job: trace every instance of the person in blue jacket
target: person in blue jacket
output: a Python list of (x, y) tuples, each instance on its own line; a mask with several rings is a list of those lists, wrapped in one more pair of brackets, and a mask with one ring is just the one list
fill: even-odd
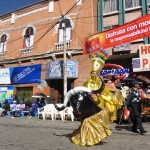
[(33, 118), (31, 117), (36, 115), (38, 106), (36, 100), (33, 100), (32, 107), (29, 111), (29, 117), (28, 115), (29, 119)]

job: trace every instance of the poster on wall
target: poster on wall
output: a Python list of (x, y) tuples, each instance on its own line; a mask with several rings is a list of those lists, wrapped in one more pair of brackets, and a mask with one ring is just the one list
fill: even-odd
[(108, 30), (94, 35), (92, 36), (86, 37), (83, 42), (83, 54), (88, 54), (99, 51), (101, 49), (105, 49), (119, 45), (125, 43), (150, 36), (150, 24), (149, 22), (150, 14), (148, 14), (133, 21), (120, 26), (113, 29)]
[(6, 100), (8, 100), (9, 103), (13, 102), (12, 101), (14, 89), (14, 86), (0, 86), (0, 102), (2, 102)]
[(36, 64), (38, 65), (27, 66), (23, 66), (21, 67), (9, 68), (13, 71), (11, 71), (12, 73), (11, 80), (12, 84), (20, 84), (35, 83), (40, 83), (41, 79), (41, 64)]
[[(46, 69), (46, 79), (61, 78), (63, 78), (63, 60), (59, 60), (61, 61), (53, 61), (48, 63)], [(78, 61), (76, 60), (67, 60), (67, 78), (77, 78), (78, 76)]]
[(11, 73), (9, 68), (3, 68), (5, 69), (0, 69), (0, 84), (11, 84), (11, 80), (10, 77)]

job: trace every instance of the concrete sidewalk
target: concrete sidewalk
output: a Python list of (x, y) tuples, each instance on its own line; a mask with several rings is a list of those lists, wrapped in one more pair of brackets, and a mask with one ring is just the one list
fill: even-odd
[(117, 124), (113, 123), (112, 122), (111, 127), (113, 134), (104, 140), (103, 139), (103, 144), (89, 147), (82, 147), (75, 145), (71, 143), (70, 138), (66, 135), (72, 133), (73, 130), (78, 128), (81, 122), (77, 121), (72, 122), (70, 121), (66, 121), (62, 122), (61, 120), (52, 121), (50, 120), (42, 121), (44, 120), (39, 120), (36, 118), (29, 119), (25, 117), (26, 118), (17, 118), (13, 119), (8, 117), (0, 117), (0, 150), (80, 150), (78, 149), (87, 150), (141, 150), (149, 150), (150, 148), (150, 122), (144, 123), (143, 124), (143, 125), (148, 132), (147, 134), (143, 135), (138, 134), (136, 133), (132, 133), (127, 125), (122, 125), (118, 126)]

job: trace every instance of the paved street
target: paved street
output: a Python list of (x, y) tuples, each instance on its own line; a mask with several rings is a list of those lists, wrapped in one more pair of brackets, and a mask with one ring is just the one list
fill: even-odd
[(53, 121), (49, 120), (44, 121), (40, 119), (40, 121), (36, 118), (29, 119), (25, 117), (26, 118), (17, 118), (13, 119), (8, 117), (0, 117), (0, 150), (80, 150), (78, 149), (87, 150), (141, 150), (149, 150), (150, 148), (150, 122), (142, 124), (148, 132), (146, 135), (142, 135), (135, 133), (133, 133), (129, 130), (127, 125), (122, 125), (118, 127), (115, 123), (111, 124), (111, 127), (113, 134), (103, 141), (103, 144), (90, 147), (82, 147), (72, 144), (67, 135), (68, 134), (72, 133), (72, 131), (78, 127), (80, 123), (79, 121), (75, 121), (73, 122), (69, 121), (65, 121), (63, 122), (60, 120)]

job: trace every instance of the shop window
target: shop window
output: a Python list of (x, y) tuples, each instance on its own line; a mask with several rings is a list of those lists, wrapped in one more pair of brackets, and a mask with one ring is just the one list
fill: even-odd
[(115, 12), (113, 11), (118, 11), (118, 5), (117, 1), (119, 0), (104, 0), (104, 14), (106, 13)]
[(6, 51), (7, 37), (7, 35), (5, 34), (1, 36), (0, 41), (0, 54), (4, 54)]
[(33, 49), (34, 39), (34, 29), (31, 27), (30, 27), (26, 29), (24, 37), (24, 42), (23, 46), (22, 55), (25, 55), (31, 53), (32, 47)]
[(32, 101), (32, 99), (33, 87), (16, 87), (16, 94), (18, 97), (20, 102), (23, 101), (24, 103), (25, 99), (27, 99), (31, 101)]
[(126, 9), (130, 8), (134, 8), (140, 6), (141, 6), (141, 0), (125, 0), (125, 7)]

